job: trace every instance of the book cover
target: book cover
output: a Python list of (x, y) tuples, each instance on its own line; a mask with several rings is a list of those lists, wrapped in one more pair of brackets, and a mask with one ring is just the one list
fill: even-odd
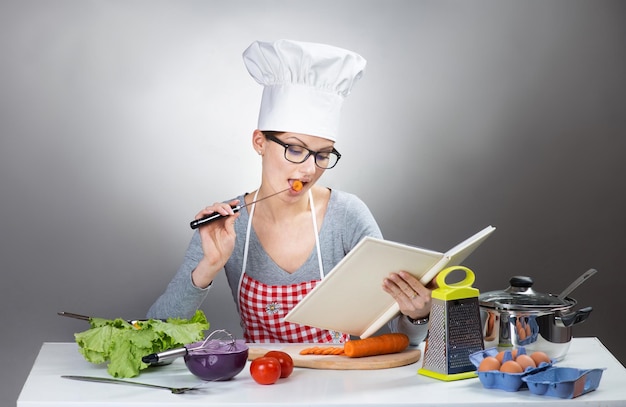
[(399, 308), (395, 300), (381, 288), (383, 279), (393, 271), (407, 270), (424, 284), (429, 283), (443, 268), (460, 265), (496, 228), (489, 226), (444, 253), (381, 239), (367, 237), (357, 244), (327, 276), (285, 316), (285, 321), (326, 329), (333, 330), (364, 338), (372, 335), (398, 314)]

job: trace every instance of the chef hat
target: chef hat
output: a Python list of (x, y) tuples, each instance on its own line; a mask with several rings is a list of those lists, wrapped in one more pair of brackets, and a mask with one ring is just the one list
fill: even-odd
[(254, 42), (243, 53), (244, 64), (252, 77), (264, 87), (257, 127), (261, 130), (299, 133), (322, 137), (336, 142), (339, 125), (341, 108), (345, 98), (364, 73), (366, 60), (356, 53), (329, 45), (283, 40), (272, 42)]

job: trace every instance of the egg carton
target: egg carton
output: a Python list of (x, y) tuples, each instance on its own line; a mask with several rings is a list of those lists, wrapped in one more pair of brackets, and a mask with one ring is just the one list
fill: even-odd
[[(512, 392), (527, 388), (532, 393), (538, 395), (571, 399), (598, 389), (603, 371), (607, 368), (581, 369), (565, 367), (557, 367), (550, 363), (544, 363), (535, 368), (530, 367), (521, 373), (508, 373), (497, 371), (477, 371), (478, 377), (483, 386), (488, 389), (497, 389)], [(495, 356), (499, 353), (496, 347), (473, 353), (469, 356), (470, 360), (477, 368), (486, 356)], [(512, 360), (512, 354), (508, 349), (504, 354), (503, 361)], [(522, 347), (518, 347), (518, 354), (524, 354), (526, 350)]]
[(541, 372), (523, 377), (522, 379), (527, 385), (529, 389), (533, 394), (564, 398), (574, 398), (595, 390), (599, 385), (603, 371), (607, 368), (582, 369), (563, 367), (552, 367)]
[[(538, 366), (534, 368), (530, 367), (521, 373), (509, 373), (498, 371), (477, 371), (478, 377), (483, 386), (488, 389), (499, 389), (512, 392), (528, 387), (523, 378), (536, 373), (541, 372), (551, 367), (553, 363), (547, 363), (543, 362)], [(474, 353), (469, 356), (471, 362), (477, 368), (485, 357), (490, 356), (494, 357), (500, 352), (495, 348), (491, 348), (480, 351)], [(503, 362), (513, 359), (511, 349), (504, 352)], [(517, 348), (518, 354), (525, 354), (526, 352), (524, 347)]]

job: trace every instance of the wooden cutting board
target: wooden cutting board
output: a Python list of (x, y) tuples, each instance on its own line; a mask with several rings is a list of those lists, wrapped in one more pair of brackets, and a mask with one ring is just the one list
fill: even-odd
[(272, 344), (271, 346), (263, 347), (250, 346), (248, 359), (251, 360), (264, 356), (269, 350), (279, 350), (288, 353), (292, 358), (294, 362), (294, 366), (301, 367), (319, 369), (342, 370), (366, 370), (383, 369), (397, 367), (415, 363), (420, 359), (421, 353), (420, 348), (408, 348), (399, 353), (357, 358), (351, 358), (346, 356), (328, 355), (300, 355), (299, 352), (305, 348), (315, 346), (338, 346), (331, 344), (326, 345), (322, 344)]

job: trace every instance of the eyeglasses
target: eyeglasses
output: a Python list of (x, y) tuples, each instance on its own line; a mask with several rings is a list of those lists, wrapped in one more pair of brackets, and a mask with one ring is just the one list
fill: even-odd
[(333, 148), (332, 151), (322, 152), (311, 150), (303, 146), (285, 143), (274, 136), (266, 134), (266, 138), (284, 147), (285, 149), (284, 156), (287, 161), (298, 164), (305, 162), (312, 154), (314, 157), (315, 163), (319, 168), (328, 169), (335, 167), (341, 157), (341, 154)]

